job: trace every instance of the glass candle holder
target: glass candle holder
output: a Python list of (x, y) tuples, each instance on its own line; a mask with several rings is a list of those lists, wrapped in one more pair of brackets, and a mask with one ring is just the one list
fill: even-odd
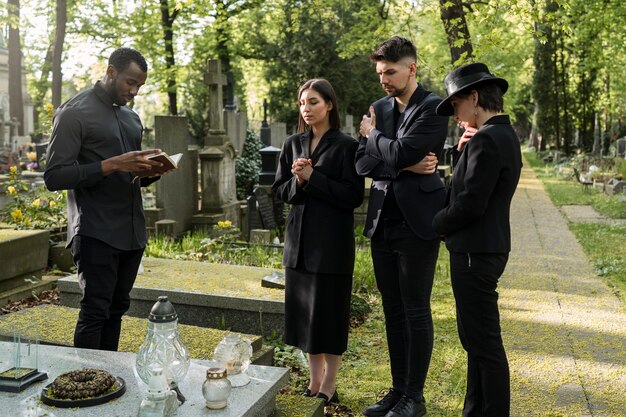
[(206, 402), (206, 406), (210, 409), (221, 409), (226, 407), (231, 390), (231, 383), (227, 377), (227, 371), (223, 368), (209, 368), (207, 371), (206, 378), (202, 386), (202, 392)]
[(39, 335), (38, 326), (31, 324), (19, 325), (21, 326), (12, 325), (0, 329), (0, 341), (4, 341), (5, 343), (0, 344), (0, 391), (11, 392), (20, 392), (35, 382), (47, 379), (47, 373), (39, 371)]

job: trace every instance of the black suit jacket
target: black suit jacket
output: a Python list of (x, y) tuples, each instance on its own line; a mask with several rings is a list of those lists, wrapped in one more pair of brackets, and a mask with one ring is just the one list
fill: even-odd
[(394, 133), (394, 107), (396, 103), (393, 97), (382, 98), (373, 104), (376, 116), (376, 128), (371, 131), (368, 139), (361, 137), (355, 161), (357, 172), (361, 175), (373, 178), (370, 192), (368, 210), (364, 232), (367, 237), (372, 237), (378, 225), (388, 187), (392, 187), (399, 207), (409, 227), (420, 239), (429, 240), (439, 238), (432, 228), (432, 217), (444, 206), (446, 194), (445, 187), (438, 174), (422, 175), (400, 170), (418, 162), (431, 152), (441, 157), (447, 131), (448, 118), (436, 115), (435, 109), (442, 99), (418, 85), (417, 99), (405, 109), (403, 121)]
[(446, 247), (452, 252), (471, 253), (509, 253), (511, 248), (509, 218), (510, 204), (519, 179), (522, 165), (520, 143), (506, 115), (499, 115), (491, 118), (482, 126), (466, 145), (459, 155), (454, 171), (449, 205), (434, 217), (433, 226), (438, 233), (445, 236)]
[[(283, 255), (284, 267), (297, 268), (299, 255), (307, 271), (320, 273), (353, 274), (355, 251), (353, 210), (362, 204), (364, 193), (364, 180), (356, 173), (353, 161), (358, 143), (355, 139), (336, 130), (332, 129), (323, 136), (312, 155), (309, 155), (311, 133), (307, 132), (288, 137), (283, 145), (274, 184), (272, 188), (277, 198), (292, 205), (286, 224), (285, 241)], [(311, 158), (314, 170), (310, 180), (299, 187), (291, 171), (292, 161), (298, 157)]]

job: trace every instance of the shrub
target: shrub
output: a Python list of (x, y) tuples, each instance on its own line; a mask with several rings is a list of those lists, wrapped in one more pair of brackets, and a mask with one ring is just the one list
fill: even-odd
[(248, 130), (241, 155), (235, 158), (237, 198), (244, 201), (248, 196), (252, 194), (254, 187), (258, 184), (259, 178), (259, 174), (261, 170), (261, 156), (259, 152), (263, 145), (259, 138), (252, 130)]
[(45, 187), (40, 186), (32, 190), (29, 188), (28, 183), (18, 178), (18, 172), (17, 167), (13, 166), (9, 172), (9, 180), (5, 186), (5, 192), (13, 199), (4, 206), (0, 212), (0, 216), (1, 220), (12, 225), (17, 229), (48, 229), (62, 227), (66, 222), (65, 214), (66, 198), (66, 192), (49, 192)]

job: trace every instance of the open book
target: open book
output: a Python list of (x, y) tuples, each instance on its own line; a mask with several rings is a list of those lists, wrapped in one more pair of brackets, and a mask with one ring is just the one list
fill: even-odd
[(148, 177), (162, 174), (169, 171), (177, 168), (179, 162), (183, 155), (182, 153), (178, 153), (170, 156), (165, 152), (160, 153), (151, 155), (146, 158), (161, 162), (163, 165), (159, 167), (154, 167), (148, 170), (137, 172), (134, 174), (139, 178)]

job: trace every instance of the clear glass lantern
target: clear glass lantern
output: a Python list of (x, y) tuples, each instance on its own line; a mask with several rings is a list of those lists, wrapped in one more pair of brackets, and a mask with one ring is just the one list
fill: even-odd
[(214, 352), (214, 361), (227, 370), (228, 377), (233, 387), (238, 387), (243, 386), (249, 383), (250, 379), (246, 372), (251, 360), (253, 350), (250, 342), (241, 338), (239, 334), (233, 333), (227, 333), (221, 342), (220, 341)]
[(47, 373), (39, 371), (39, 337), (38, 326), (31, 324), (17, 326), (13, 325), (4, 328), (0, 330), (0, 341), (6, 342), (0, 344), (0, 391), (9, 392), (20, 392), (35, 382), (47, 379)]
[(177, 393), (179, 401), (184, 402), (185, 398), (179, 390), (178, 385), (186, 375), (190, 365), (190, 356), (188, 348), (180, 336), (177, 325), (178, 317), (173, 306), (166, 296), (161, 296), (152, 308), (149, 316), (147, 333), (145, 339), (136, 356), (136, 370), (140, 377), (148, 385), (151, 377), (157, 371), (161, 369), (169, 386)]
[(139, 410), (138, 417), (170, 417), (174, 415), (179, 405), (176, 392), (171, 390), (163, 373), (162, 369), (155, 369), (153, 374), (151, 375), (146, 396), (142, 401)]

